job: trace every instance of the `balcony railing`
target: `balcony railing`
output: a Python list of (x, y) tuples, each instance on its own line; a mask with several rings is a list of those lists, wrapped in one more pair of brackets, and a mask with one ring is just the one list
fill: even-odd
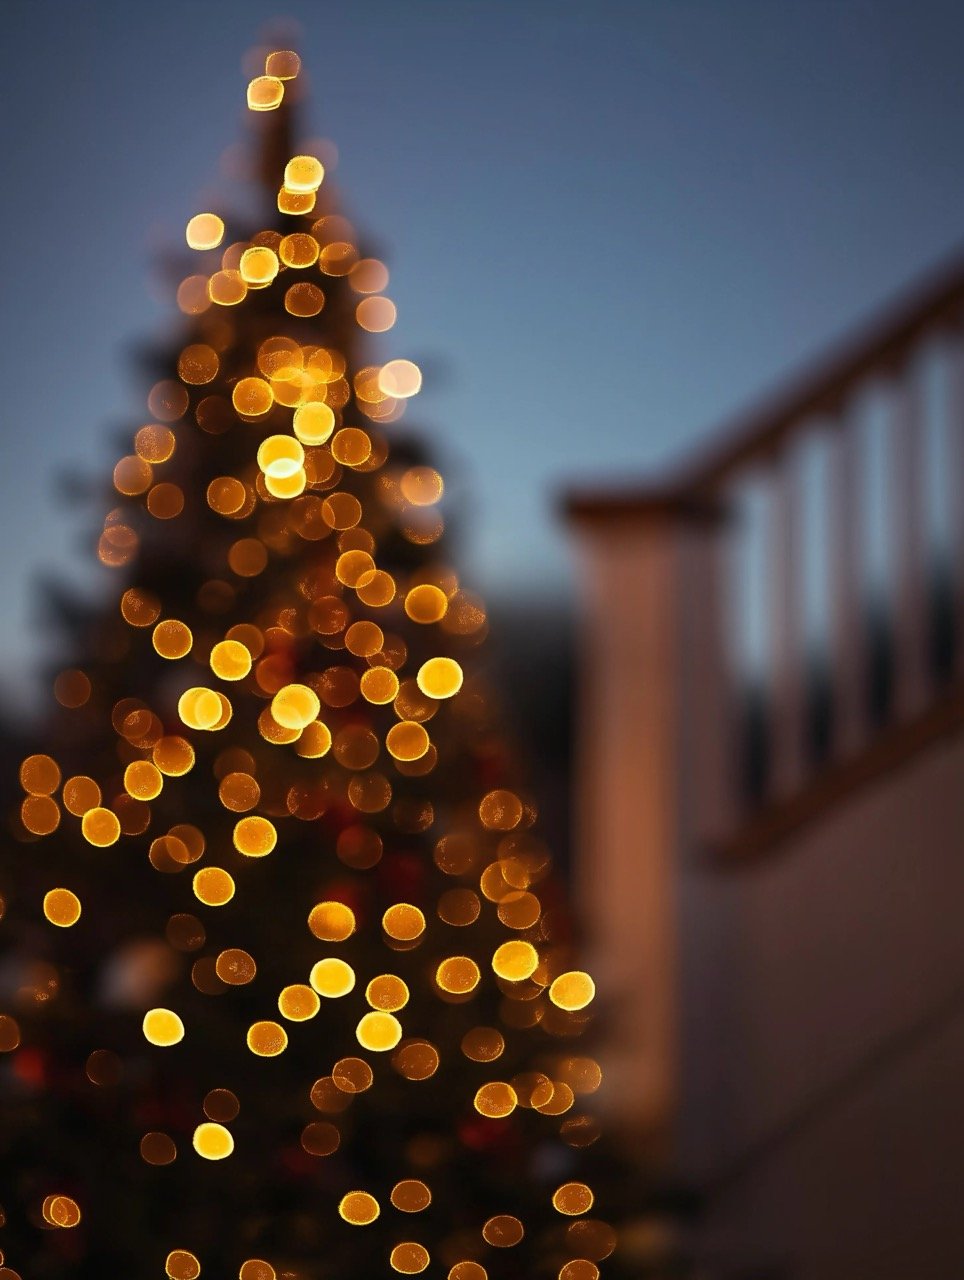
[[(708, 842), (734, 856), (761, 853), (856, 788), (964, 722), (964, 259), (961, 254), (887, 309), (878, 320), (804, 371), (781, 394), (713, 435), (711, 444), (657, 485), (571, 494), (565, 507), (597, 569), (620, 539), (676, 539), (672, 587), (649, 604), (677, 611), (670, 671), (648, 670), (649, 680), (678, 679), (694, 750), (682, 763), (698, 772), (700, 826)], [(623, 588), (634, 575), (628, 561)]]

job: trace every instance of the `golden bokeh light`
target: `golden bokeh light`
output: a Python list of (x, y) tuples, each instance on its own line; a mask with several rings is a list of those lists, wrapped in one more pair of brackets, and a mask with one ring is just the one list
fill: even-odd
[(473, 991), (480, 981), (481, 974), (478, 966), (472, 958), (467, 956), (451, 956), (441, 961), (436, 968), (435, 979), (442, 990), (457, 995), (463, 995)]
[(247, 105), (250, 110), (257, 112), (269, 111), (279, 107), (284, 96), (284, 84), (280, 77), (272, 75), (263, 75), (252, 79), (247, 86)]
[[(265, 61), (265, 74), (283, 81), (295, 79), (301, 70), (301, 58), (294, 50), (275, 50), (268, 54)], [(241, 1280), (269, 1280), (269, 1277), (250, 1277), (242, 1276)]]
[(355, 932), (356, 922), (354, 913), (347, 905), (336, 901), (324, 901), (315, 905), (309, 914), (308, 923), (311, 933), (320, 940), (331, 942), (343, 942)]
[(37, 754), (26, 758), (21, 765), (19, 774), (21, 786), (28, 794), (40, 796), (51, 796), (61, 784), (61, 769), (49, 755)]
[(383, 366), (378, 375), (378, 387), (384, 395), (397, 399), (409, 398), (418, 393), (422, 384), (421, 372), (415, 364), (405, 359), (394, 359)]
[(269, 1020), (257, 1021), (249, 1027), (246, 1038), (247, 1046), (258, 1057), (271, 1057), (278, 1056), (286, 1049), (288, 1042), (287, 1033), (279, 1023)]
[(236, 948), (229, 948), (222, 951), (218, 956), (216, 962), (216, 972), (221, 981), (229, 985), (245, 985), (253, 980), (257, 972), (256, 962), (250, 954), (242, 949)]
[(277, 843), (277, 831), (272, 822), (260, 816), (249, 816), (238, 821), (234, 827), (233, 838), (234, 847), (242, 854), (249, 857), (263, 857), (272, 852)]
[(69, 927), (77, 923), (80, 918), (82, 911), (80, 899), (72, 891), (65, 888), (57, 888), (49, 891), (44, 895), (43, 906), (44, 915), (49, 922), (60, 927)]
[(196, 1280), (202, 1270), (198, 1259), (192, 1252), (182, 1249), (175, 1249), (168, 1254), (165, 1263), (165, 1273), (172, 1280)]
[(441, 621), (448, 609), (448, 600), (444, 592), (433, 584), (422, 584), (412, 588), (406, 595), (404, 605), (406, 614), (414, 622), (425, 624)]
[(384, 1052), (395, 1048), (402, 1036), (401, 1024), (391, 1013), (380, 1011), (372, 1011), (362, 1016), (356, 1028), (356, 1037), (363, 1048), (376, 1052)]
[(474, 1103), (475, 1109), (480, 1114), (489, 1118), (503, 1118), (511, 1114), (518, 1104), (518, 1098), (515, 1091), (511, 1085), (505, 1082), (491, 1082), (480, 1087), (475, 1094)]
[(200, 251), (212, 249), (221, 244), (225, 231), (225, 224), (219, 216), (213, 213), (200, 213), (192, 217), (186, 225), (186, 240), (190, 248)]
[(284, 170), (284, 185), (287, 190), (298, 193), (304, 193), (316, 191), (324, 178), (324, 167), (317, 158), (307, 155), (298, 155), (289, 160)]
[(549, 997), (553, 1004), (566, 1011), (577, 1011), (589, 1006), (595, 995), (595, 985), (589, 974), (582, 971), (570, 971), (557, 976), (550, 985)]
[(499, 977), (511, 982), (519, 982), (531, 977), (539, 966), (539, 956), (535, 947), (530, 943), (520, 940), (511, 940), (500, 945), (492, 956), (492, 968)]
[(297, 1022), (308, 1021), (316, 1015), (320, 1008), (320, 1000), (318, 994), (311, 986), (303, 984), (294, 984), (284, 987), (279, 995), (278, 1002), (279, 1011), (288, 1020)]
[(462, 669), (454, 659), (443, 657), (435, 657), (422, 664), (417, 674), (417, 683), (420, 690), (427, 696), (437, 700), (449, 698), (455, 695), (462, 688), (463, 678)]
[(193, 636), (188, 626), (179, 620), (170, 619), (158, 623), (153, 632), (152, 641), (156, 652), (162, 657), (173, 660), (186, 656), (191, 650), (193, 643)]
[(285, 686), (276, 693), (271, 704), (271, 713), (277, 723), (285, 728), (293, 730), (302, 730), (318, 718), (321, 708), (320, 699), (314, 690), (305, 685), (294, 683)]
[(214, 907), (225, 906), (235, 895), (235, 883), (231, 875), (220, 867), (206, 867), (198, 871), (193, 878), (193, 891), (198, 900), (206, 905)]
[(338, 1213), (344, 1221), (357, 1226), (369, 1225), (377, 1219), (380, 1213), (380, 1207), (374, 1196), (364, 1191), (352, 1191), (343, 1196), (338, 1206)]
[(427, 732), (422, 725), (415, 721), (403, 720), (392, 726), (386, 735), (385, 744), (390, 754), (397, 760), (408, 762), (419, 759), (426, 754), (430, 746), (430, 740)]
[(410, 1213), (421, 1212), (431, 1204), (432, 1198), (431, 1190), (426, 1183), (417, 1179), (405, 1179), (396, 1183), (391, 1192), (390, 1198), (393, 1206), (401, 1212)]
[(564, 1184), (557, 1188), (552, 1197), (552, 1202), (555, 1209), (562, 1214), (569, 1216), (581, 1215), (587, 1212), (592, 1208), (594, 1201), (594, 1195), (589, 1186), (582, 1182), (572, 1181)]
[(402, 1274), (417, 1274), (425, 1270), (429, 1266), (430, 1258), (428, 1250), (422, 1245), (416, 1242), (404, 1242), (395, 1245), (391, 1251), (390, 1262), (392, 1268)]
[(498, 1248), (513, 1247), (521, 1241), (524, 1235), (523, 1224), (516, 1216), (507, 1214), (501, 1214), (489, 1218), (484, 1225), (482, 1235), (486, 1243)]
[(210, 657), (210, 665), (214, 674), (223, 680), (236, 681), (245, 678), (251, 670), (252, 663), (251, 654), (245, 646), (236, 640), (223, 640), (213, 646)]
[(148, 1011), (143, 1020), (142, 1027), (144, 1036), (151, 1044), (161, 1047), (170, 1047), (183, 1040), (185, 1033), (184, 1023), (174, 1011), (159, 1007)]
[(356, 977), (353, 969), (343, 960), (333, 957), (327, 957), (313, 964), (309, 978), (312, 988), (322, 996), (329, 998), (340, 998), (350, 993), (355, 987)]
[(96, 806), (86, 811), (82, 819), (82, 834), (89, 843), (97, 847), (107, 847), (117, 842), (121, 833), (121, 826), (116, 814), (106, 807)]
[(396, 903), (385, 911), (382, 918), (384, 932), (397, 941), (408, 942), (416, 940), (425, 931), (426, 921), (424, 914), (419, 907), (406, 903)]
[(219, 1123), (208, 1121), (197, 1126), (194, 1132), (192, 1142), (195, 1151), (205, 1159), (214, 1161), (224, 1159), (231, 1155), (234, 1150), (234, 1140), (229, 1130)]
[(408, 1003), (410, 993), (407, 984), (398, 976), (390, 974), (383, 974), (371, 980), (366, 988), (365, 997), (372, 1008), (392, 1013), (398, 1011)]

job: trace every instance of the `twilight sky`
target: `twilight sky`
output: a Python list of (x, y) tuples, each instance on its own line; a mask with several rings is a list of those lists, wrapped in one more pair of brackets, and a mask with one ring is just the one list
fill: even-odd
[(4, 249), (0, 503), (3, 688), (26, 700), (37, 651), (33, 591), (40, 571), (102, 582), (80, 540), (85, 520), (57, 494), (57, 474), (99, 475), (115, 461), (111, 430), (148, 420), (126, 352), (134, 341), (162, 333), (178, 314), (153, 286), (149, 262), (155, 246), (181, 238), (186, 219), (218, 198), (218, 156), (242, 135), (245, 51), (280, 11), (302, 24), (301, 53), (313, 85), (311, 124), (339, 145), (338, 181), (351, 215), (389, 261), (399, 317), (389, 350), (424, 363), (426, 388), (406, 419), (423, 425), (467, 494), (464, 578), (490, 597), (572, 592), (567, 538), (553, 511), (554, 496), (569, 483), (645, 473), (667, 462), (964, 239), (964, 7), (955, 0), (585, 0), (293, 0), (280, 9), (262, 0), (126, 0), (5, 0), (0, 219)]

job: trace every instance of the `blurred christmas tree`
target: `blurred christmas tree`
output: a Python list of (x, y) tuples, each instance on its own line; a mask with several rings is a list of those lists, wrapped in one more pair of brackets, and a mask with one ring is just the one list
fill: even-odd
[(597, 1065), (571, 1041), (585, 1028), (593, 983), (577, 967), (532, 802), (518, 792), (495, 712), (477, 674), (486, 613), (445, 561), (441, 477), (397, 424), (422, 378), (411, 361), (372, 359), (365, 345), (395, 321), (383, 263), (361, 255), (354, 230), (337, 211), (318, 156), (295, 153), (288, 136), (300, 65), (297, 54), (276, 50), (247, 90), (278, 227), (245, 232), (226, 247), (223, 219), (202, 212), (186, 228), (198, 265), (176, 290), (188, 330), (148, 395), (150, 419), (113, 472), (114, 494), (97, 549), (121, 582), (109, 612), (61, 607), (74, 664), (54, 682), (59, 708), (40, 751), (22, 763), (21, 845), (4, 861), (0, 971), (0, 1139), (5, 1277), (300, 1277), (447, 1274), (454, 1280), (525, 1276), (592, 1280), (616, 1241), (583, 1178), (597, 1126), (582, 1104), (600, 1081)]

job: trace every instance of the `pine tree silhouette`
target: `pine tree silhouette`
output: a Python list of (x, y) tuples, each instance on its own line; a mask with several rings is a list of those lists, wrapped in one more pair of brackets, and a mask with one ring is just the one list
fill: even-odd
[(0, 1152), (5, 1277), (231, 1277), (255, 1280), (412, 1274), (593, 1280), (615, 1237), (596, 1215), (584, 1170), (598, 1126), (584, 1106), (599, 1070), (575, 1040), (587, 1023), (592, 981), (577, 969), (559, 889), (479, 670), (486, 613), (449, 565), (439, 506), (443, 480), (398, 419), (420, 375), (411, 363), (376, 360), (368, 333), (391, 323), (382, 263), (363, 256), (316, 157), (297, 154), (290, 138), (299, 59), (279, 50), (249, 89), (272, 211), (270, 229), (235, 224), (229, 245), (216, 215), (200, 215), (187, 229), (195, 260), (177, 292), (186, 326), (177, 351), (157, 358), (147, 424), (136, 427), (134, 451), (119, 462), (97, 552), (118, 583), (109, 609), (53, 601), (72, 664), (55, 682), (60, 709), (45, 727), (44, 748), (24, 761), (20, 842), (4, 860), (0, 966)]

